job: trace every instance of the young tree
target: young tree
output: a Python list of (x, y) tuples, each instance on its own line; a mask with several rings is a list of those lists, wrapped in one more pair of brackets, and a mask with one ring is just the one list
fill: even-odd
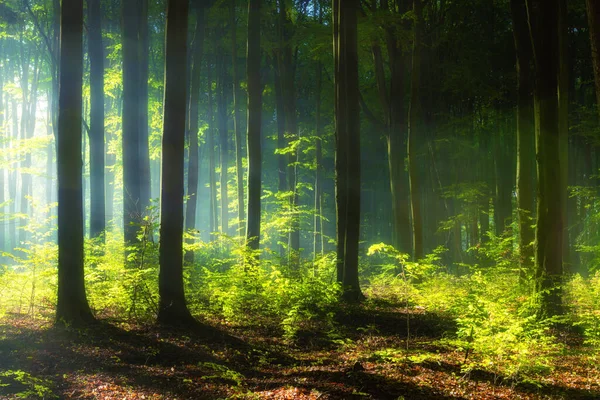
[(360, 222), (360, 195), (361, 185), (360, 174), (361, 170), (360, 155), (358, 71), (357, 36), (357, 22), (358, 0), (333, 0), (333, 13), (335, 80), (335, 133), (336, 139), (335, 152), (336, 198), (337, 248), (337, 280), (343, 285), (343, 297), (349, 301), (358, 301), (362, 297), (358, 276), (358, 258)]
[(159, 304), (158, 323), (172, 325), (190, 324), (194, 321), (186, 305), (183, 281), (183, 206), (184, 184), (184, 155), (186, 116), (186, 61), (188, 14), (188, 0), (169, 0), (167, 6), (165, 65), (164, 125), (162, 149), (161, 212), (159, 258), (160, 267), (159, 278)]
[(61, 13), (60, 62), (60, 81), (57, 149), (58, 177), (58, 288), (56, 316), (56, 321), (60, 323), (83, 323), (92, 321), (93, 317), (86, 298), (84, 279), (82, 179), (82, 101), (83, 55), (82, 35), (83, 31), (83, 2), (78, 0), (62, 0)]
[(249, 249), (255, 250), (259, 249), (260, 239), (262, 159), (261, 140), (261, 120), (262, 106), (261, 101), (262, 89), (260, 75), (261, 50), (260, 45), (260, 16), (261, 0), (250, 0), (248, 6), (248, 31), (247, 54), (247, 64), (246, 69), (248, 93), (247, 128), (248, 168), (248, 215), (246, 235)]
[(535, 261), (536, 285), (540, 298), (540, 316), (545, 317), (562, 314), (562, 291), (561, 287), (563, 275), (563, 197), (560, 192), (561, 170), (567, 166), (560, 163), (559, 120), (558, 116), (559, 106), (558, 90), (559, 76), (559, 0), (527, 0), (528, 18), (535, 64), (535, 97), (536, 149), (538, 185)]
[(105, 231), (105, 204), (104, 181), (104, 67), (103, 45), (102, 41), (100, 0), (88, 0), (88, 19), (90, 71), (90, 129), (89, 133), (90, 145), (90, 237), (98, 237)]

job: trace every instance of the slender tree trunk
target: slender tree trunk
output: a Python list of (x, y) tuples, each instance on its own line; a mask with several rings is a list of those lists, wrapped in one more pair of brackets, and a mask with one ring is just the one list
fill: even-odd
[[(194, 230), (195, 228), (198, 187), (199, 160), (198, 129), (198, 108), (200, 85), (200, 76), (204, 38), (204, 17), (205, 9), (199, 4), (195, 4), (196, 23), (193, 44), (193, 59), (191, 85), (191, 91), (189, 107), (188, 124), (189, 139), (188, 174), (188, 196), (186, 207), (185, 226), (186, 230)], [(195, 260), (193, 251), (188, 251), (185, 255), (186, 262), (191, 263)], [(189, 243), (193, 243), (193, 239), (189, 239)]]
[(261, 140), (262, 87), (260, 76), (260, 63), (261, 59), (260, 40), (260, 16), (261, 0), (250, 0), (248, 7), (248, 27), (247, 60), (246, 70), (248, 90), (247, 135), (248, 161), (248, 215), (246, 236), (249, 249), (258, 250), (260, 242), (261, 196), (262, 157)]
[(215, 133), (213, 111), (212, 77), (212, 72), (213, 68), (209, 62), (207, 74), (208, 84), (208, 105), (207, 109), (209, 129), (207, 143), (209, 154), (209, 175), (210, 197), (210, 213), (209, 224), (211, 233), (218, 231), (218, 207), (217, 198), (216, 175), (215, 144)]
[(423, 235), (421, 209), (420, 179), (416, 159), (416, 154), (418, 147), (417, 140), (421, 134), (422, 118), (420, 86), (421, 52), (421, 22), (422, 6), (420, 0), (413, 0), (414, 24), (414, 32), (411, 91), (411, 99), (409, 111), (409, 123), (407, 147), (412, 220), (413, 224), (413, 258), (416, 260), (423, 258)]
[[(11, 216), (15, 215), (17, 207), (17, 172), (14, 170), (9, 172), (9, 183), (8, 185), (10, 202), (9, 205), (9, 212)], [(11, 138), (11, 154), (15, 154), (19, 136), (17, 110), (17, 101), (13, 98), (11, 102), (12, 135)], [(12, 217), (9, 223), (9, 237), (11, 245), (10, 246), (11, 251), (18, 247), (18, 243), (16, 231), (16, 220)], [(17, 162), (13, 160), (13, 164)]]
[(140, 199), (139, 210), (142, 215), (146, 213), (146, 209), (150, 205), (151, 193), (151, 177), (149, 153), (149, 128), (148, 105), (149, 54), (148, 2), (149, 0), (139, 0), (138, 38), (139, 64), (139, 98), (138, 102), (139, 134), (139, 171)]
[(60, 79), (57, 155), (58, 176), (58, 287), (56, 318), (57, 323), (74, 324), (92, 321), (93, 317), (86, 299), (84, 276), (82, 180), (82, 161), (81, 157), (82, 119), (83, 42), (83, 2), (76, 0), (62, 0), (61, 14)]
[(333, 0), (334, 59), (335, 63), (336, 139), (336, 193), (337, 235), (338, 239), (337, 250), (337, 272), (338, 280), (343, 286), (343, 296), (348, 301), (356, 301), (362, 298), (358, 276), (358, 259), (360, 223), (360, 164), (359, 106), (357, 38), (357, 20), (358, 0)]
[[(7, 220), (5, 210), (5, 192), (4, 194), (5, 186), (5, 169), (0, 167), (0, 214), (2, 217), (0, 229), (0, 251), (6, 251), (6, 222)], [(2, 142), (0, 144), (0, 151), (4, 151), (6, 141), (5, 140), (7, 136), (5, 123), (6, 105), (4, 97), (4, 71), (0, 71), (0, 133)], [(5, 62), (2, 46), (2, 41), (0, 41), (0, 60)]]
[(561, 170), (567, 167), (560, 164), (559, 94), (558, 90), (559, 76), (559, 0), (527, 0), (528, 17), (532, 41), (536, 72), (535, 97), (536, 147), (538, 187), (535, 261), (536, 277), (536, 287), (540, 297), (540, 317), (547, 317), (562, 314), (562, 309), (563, 240), (562, 195), (560, 191)]
[(161, 212), (159, 259), (160, 266), (159, 279), (159, 292), (160, 296), (158, 322), (162, 324), (177, 325), (193, 323), (193, 319), (187, 308), (184, 291), (183, 278), (183, 256), (182, 252), (183, 234), (184, 157), (186, 118), (186, 58), (188, 11), (188, 0), (168, 0), (166, 30), (165, 69), (164, 126), (162, 149)]
[(532, 172), (534, 168), (535, 156), (535, 129), (533, 107), (533, 64), (531, 43), (527, 19), (527, 12), (525, 0), (511, 0), (511, 8), (513, 27), (513, 31), (516, 53), (516, 64), (518, 84), (517, 133), (517, 194), (519, 226), (520, 272), (522, 281), (533, 269), (534, 248), (532, 244), (534, 239), (533, 221), (534, 215), (534, 193)]
[[(289, 137), (288, 143), (299, 140), (296, 104), (296, 94), (294, 81), (295, 75), (295, 69), (292, 48), (289, 42), (291, 31), (292, 23), (289, 19), (287, 5), (285, 1), (279, 0), (280, 41), (282, 49), (280, 55), (280, 66), (282, 97), (285, 120), (285, 132)], [(290, 200), (291, 225), (288, 241), (288, 259), (289, 265), (293, 268), (299, 268), (300, 237), (298, 207), (299, 203), (299, 197), (297, 188), (298, 166), (298, 148), (297, 147), (288, 153), (287, 168), (287, 179), (291, 193)]]
[(104, 181), (104, 76), (104, 62), (101, 27), (101, 17), (100, 0), (88, 0), (88, 17), (90, 72), (90, 130), (89, 134), (90, 144), (90, 234), (92, 238), (101, 236), (105, 229), (105, 204)]
[(237, 234), (242, 235), (244, 232), (244, 222), (245, 218), (244, 205), (244, 179), (242, 163), (243, 154), (242, 153), (242, 142), (240, 122), (239, 103), (239, 77), (238, 72), (236, 23), (235, 4), (235, 0), (231, 0), (230, 9), (230, 20), (232, 36), (232, 64), (233, 86), (233, 103), (234, 125), (235, 150), (236, 154), (236, 173), (237, 191), (238, 213), (238, 225)]
[(322, 197), (322, 143), (321, 120), (321, 102), (322, 80), (322, 65), (318, 61), (316, 68), (316, 94), (315, 117), (315, 150), (315, 159), (316, 163), (315, 172), (314, 203), (314, 207), (313, 260), (316, 260), (318, 254), (324, 252), (320, 242), (323, 234), (322, 229), (321, 199)]
[[(24, 101), (22, 105), (21, 136), (22, 140), (30, 140), (34, 135), (36, 118), (37, 102), (37, 91), (40, 72), (39, 55), (37, 52), (34, 57), (34, 73), (32, 80), (31, 90), (28, 94), (28, 73), (23, 70), (23, 76), (26, 81), (21, 83), (24, 90)], [(30, 170), (32, 163), (31, 151), (29, 150), (24, 153), (24, 158), (21, 164), (21, 194), (20, 211), (22, 215), (29, 216), (30, 210), (28, 197), (32, 194), (32, 177), (29, 170)], [(19, 234), (19, 241), (23, 244), (27, 239), (27, 232), (25, 228), (28, 222), (26, 219), (21, 218)], [(29, 62), (23, 62), (23, 68), (29, 70)]]
[(221, 199), (221, 233), (227, 234), (229, 230), (229, 220), (228, 181), (229, 149), (229, 142), (227, 125), (226, 74), (225, 62), (224, 61), (225, 57), (221, 55), (219, 66), (217, 69), (218, 74), (217, 83), (217, 106), (220, 153), (220, 161), (221, 173), (220, 177)]
[(140, 120), (139, 116), (140, 102), (139, 92), (140, 84), (140, 60), (138, 48), (139, 17), (138, 0), (123, 0), (122, 13), (123, 27), (122, 31), (123, 67), (123, 101), (122, 124), (123, 192), (123, 204), (124, 238), (126, 246), (131, 246), (137, 242), (137, 235), (141, 221), (142, 210), (140, 202), (141, 197), (140, 156)]
[(591, 48), (592, 62), (594, 77), (598, 114), (600, 119), (600, 0), (586, 0), (588, 24)]

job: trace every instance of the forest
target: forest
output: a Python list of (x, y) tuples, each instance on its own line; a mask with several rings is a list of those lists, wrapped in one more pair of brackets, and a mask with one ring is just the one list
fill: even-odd
[(600, 0), (0, 0), (0, 399), (600, 399)]

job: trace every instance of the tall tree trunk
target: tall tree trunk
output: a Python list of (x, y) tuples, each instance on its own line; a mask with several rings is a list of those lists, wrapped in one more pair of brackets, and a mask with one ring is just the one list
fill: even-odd
[[(294, 79), (295, 75), (295, 69), (292, 48), (289, 42), (291, 35), (292, 23), (289, 17), (289, 11), (285, 0), (279, 0), (280, 47), (281, 46), (279, 63), (280, 67), (281, 79), (282, 99), (285, 118), (285, 132), (289, 137), (288, 143), (299, 140), (296, 104), (296, 95)], [(293, 268), (299, 267), (300, 236), (298, 207), (299, 203), (299, 196), (297, 188), (298, 166), (298, 146), (288, 153), (287, 168), (287, 179), (290, 192), (291, 190), (290, 202), (291, 223), (288, 241), (288, 259), (289, 265)]]
[(148, 105), (149, 52), (149, 38), (148, 15), (148, 0), (139, 0), (138, 38), (139, 64), (139, 100), (138, 104), (139, 132), (139, 171), (140, 199), (139, 210), (142, 215), (146, 213), (146, 209), (150, 205), (151, 193), (151, 177), (149, 153), (149, 128)]
[(244, 222), (245, 218), (244, 205), (244, 176), (242, 164), (242, 144), (239, 107), (239, 82), (237, 52), (237, 37), (236, 26), (237, 28), (235, 9), (235, 0), (231, 0), (230, 9), (230, 19), (232, 38), (232, 64), (233, 86), (233, 103), (234, 125), (235, 150), (236, 162), (236, 173), (238, 213), (238, 225), (237, 234), (241, 236), (244, 232)]
[(247, 133), (248, 163), (248, 215), (246, 236), (249, 249), (258, 250), (260, 243), (261, 195), (262, 156), (261, 139), (262, 88), (260, 73), (261, 52), (260, 47), (260, 16), (261, 0), (250, 0), (248, 7), (248, 27), (247, 60), (246, 70), (248, 90)]
[(594, 77), (598, 114), (600, 119), (600, 0), (586, 0), (588, 24), (591, 48), (592, 62)]
[(410, 191), (412, 220), (413, 224), (413, 256), (414, 260), (420, 260), (423, 256), (423, 235), (421, 209), (420, 179), (416, 159), (416, 154), (418, 147), (417, 141), (421, 133), (422, 120), (420, 79), (421, 59), (421, 22), (422, 6), (420, 0), (413, 0), (414, 25), (413, 52), (412, 69), (411, 98), (409, 110), (409, 123), (407, 147)]
[(322, 216), (322, 171), (323, 167), (322, 154), (321, 110), (322, 73), (322, 67), (321, 62), (318, 62), (316, 68), (316, 93), (315, 116), (315, 159), (316, 163), (315, 172), (314, 202), (313, 253), (313, 259), (316, 260), (318, 254), (323, 253), (322, 240), (323, 233), (322, 228), (323, 221)]
[(139, 17), (138, 0), (123, 0), (122, 13), (123, 26), (122, 30), (123, 72), (123, 97), (122, 130), (123, 188), (123, 204), (124, 236), (126, 246), (130, 246), (136, 243), (142, 212), (140, 201), (141, 197), (140, 156), (140, 120), (139, 116), (140, 102), (139, 92), (140, 84), (140, 64), (138, 46)]
[(358, 81), (357, 24), (358, 0), (333, 0), (333, 14), (335, 78), (336, 146), (335, 166), (336, 174), (337, 259), (337, 272), (338, 280), (342, 285), (344, 298), (348, 301), (356, 301), (362, 298), (358, 276), (358, 259), (360, 223), (360, 191), (361, 187), (360, 172), (359, 98)]
[(513, 26), (513, 31), (516, 53), (516, 64), (518, 84), (517, 137), (517, 192), (519, 233), (520, 267), (522, 281), (533, 269), (534, 248), (532, 244), (534, 239), (533, 221), (534, 203), (533, 197), (534, 193), (532, 172), (534, 168), (535, 156), (535, 129), (533, 109), (533, 64), (531, 43), (527, 21), (527, 12), (525, 0), (511, 0), (511, 10)]
[[(200, 76), (204, 38), (204, 16), (205, 10), (203, 6), (199, 4), (195, 4), (196, 23), (193, 44), (193, 61), (191, 75), (191, 94), (189, 98), (188, 133), (189, 131), (188, 183), (187, 187), (188, 193), (188, 197), (186, 205), (185, 226), (186, 230), (194, 230), (195, 228), (198, 187), (199, 160), (198, 131), (198, 108), (200, 85)], [(185, 255), (185, 261), (191, 263), (195, 260), (193, 251), (188, 251)], [(193, 243), (193, 239), (189, 239), (189, 243)]]
[(101, 27), (101, 17), (100, 0), (88, 0), (89, 51), (90, 65), (90, 129), (89, 133), (90, 145), (90, 234), (92, 238), (101, 236), (105, 229), (105, 204), (104, 181), (104, 68), (104, 62)]
[(188, 0), (168, 0), (167, 11), (165, 61), (164, 129), (162, 147), (161, 214), (159, 258), (160, 267), (159, 278), (159, 302), (158, 323), (169, 325), (191, 324), (194, 320), (187, 308), (184, 292), (183, 277), (183, 257), (182, 253), (183, 233), (184, 157), (186, 118), (186, 57), (188, 14)]
[(227, 234), (229, 230), (229, 218), (228, 183), (229, 147), (229, 142), (227, 124), (226, 74), (225, 61), (225, 57), (221, 55), (217, 70), (218, 73), (216, 91), (217, 89), (217, 114), (219, 135), (220, 153), (220, 161), (221, 173), (220, 177), (221, 199), (221, 233)]
[[(9, 205), (9, 212), (11, 216), (15, 215), (17, 207), (17, 172), (14, 170), (9, 172), (9, 183), (8, 185), (10, 202)], [(11, 102), (12, 135), (11, 138), (11, 154), (16, 153), (17, 144), (19, 136), (17, 109), (17, 101), (13, 98)], [(18, 241), (16, 231), (16, 220), (12, 217), (9, 223), (9, 237), (11, 245), (10, 246), (11, 251), (18, 247)], [(13, 164), (17, 162), (13, 160)]]
[[(22, 106), (21, 135), (21, 139), (26, 140), (33, 138), (35, 129), (37, 102), (37, 91), (40, 72), (39, 54), (37, 52), (34, 57), (34, 64), (31, 91), (28, 91), (28, 76), (29, 62), (22, 61), (22, 65), (24, 69), (22, 75), (25, 80), (21, 84), (24, 89), (23, 95), (24, 99)], [(20, 211), (22, 215), (29, 216), (30, 210), (28, 197), (32, 194), (32, 177), (30, 173), (32, 163), (31, 150), (25, 152), (23, 161), (21, 163), (21, 194)], [(27, 239), (27, 232), (25, 228), (28, 222), (26, 219), (21, 218), (19, 234), (19, 241), (23, 244)]]
[[(2, 218), (0, 229), (0, 251), (6, 251), (6, 225), (5, 200), (5, 169), (0, 167), (0, 214)], [(5, 118), (7, 106), (4, 97), (4, 71), (0, 71), (0, 140), (2, 141), (0, 145), (0, 151), (4, 151), (7, 135), (6, 133)], [(2, 46), (3, 43), (0, 40), (0, 60), (5, 62)]]
[(559, 159), (560, 169), (559, 192), (561, 196), (561, 216), (563, 223), (562, 229), (563, 241), (563, 262), (570, 263), (569, 256), (570, 245), (569, 241), (568, 230), (569, 222), (567, 217), (568, 179), (569, 124), (568, 120), (569, 104), (569, 57), (567, 9), (566, 0), (559, 0), (558, 33), (559, 60), (558, 67), (558, 107), (559, 141)]
[(536, 240), (535, 259), (536, 287), (540, 297), (540, 317), (547, 317), (562, 314), (562, 309), (563, 240), (562, 195), (560, 191), (561, 170), (567, 167), (560, 164), (560, 144), (558, 82), (559, 84), (559, 0), (527, 0), (528, 17), (531, 34), (536, 73), (535, 96), (536, 147), (538, 186)]
[(209, 225), (211, 234), (218, 231), (218, 211), (217, 196), (216, 177), (215, 142), (215, 132), (213, 112), (212, 72), (214, 70), (210, 61), (207, 69), (208, 91), (208, 98), (207, 113), (209, 128), (207, 141), (207, 145), (209, 153), (209, 175), (210, 197), (210, 210)]
[(57, 153), (58, 175), (58, 287), (56, 315), (57, 323), (74, 324), (92, 321), (93, 317), (86, 298), (84, 276), (82, 180), (82, 160), (81, 156), (82, 120), (83, 47), (82, 43), (83, 25), (83, 2), (76, 0), (62, 0), (61, 14), (60, 79)]

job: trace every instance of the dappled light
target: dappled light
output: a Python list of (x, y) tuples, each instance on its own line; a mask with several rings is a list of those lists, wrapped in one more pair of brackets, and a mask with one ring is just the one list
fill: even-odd
[(84, 0), (1, 0), (0, 13), (0, 400), (9, 399), (598, 399), (600, 395), (600, 1), (594, 0)]

